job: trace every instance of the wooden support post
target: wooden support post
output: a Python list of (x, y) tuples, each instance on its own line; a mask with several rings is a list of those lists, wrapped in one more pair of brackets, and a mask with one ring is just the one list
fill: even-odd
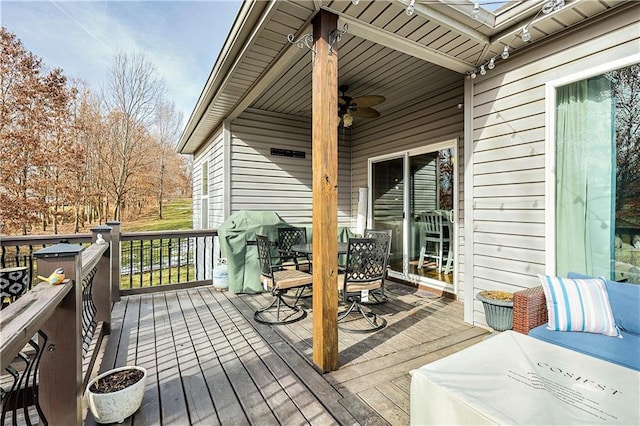
[(313, 34), (315, 50), (313, 60), (312, 83), (312, 156), (313, 182), (313, 303), (313, 360), (317, 368), (324, 372), (336, 370), (338, 366), (337, 312), (338, 304), (337, 279), (337, 177), (338, 163), (337, 159), (338, 121), (337, 46), (333, 45), (333, 53), (329, 55), (329, 33), (337, 28), (337, 15), (321, 10), (313, 19)]
[[(82, 328), (81, 324), (82, 310), (81, 257), (82, 245), (57, 244), (35, 252), (34, 256), (37, 260), (37, 274), (47, 278), (56, 268), (64, 268), (66, 278), (72, 280), (73, 288), (66, 296), (42, 328), (48, 339), (41, 360), (39, 372), (39, 399), (44, 415), (50, 425), (82, 425)], [(37, 285), (51, 285), (45, 282)]]
[(121, 222), (117, 221), (109, 221), (105, 224), (111, 228), (111, 301), (115, 303), (120, 300), (121, 261)]
[(112, 298), (111, 294), (112, 290), (111, 284), (112, 280), (111, 259), (112, 253), (111, 234), (112, 228), (108, 226), (98, 226), (92, 228), (92, 242), (96, 243), (99, 234), (109, 248), (103, 254), (97, 265), (97, 271), (94, 277), (92, 287), (93, 299), (96, 309), (95, 321), (99, 322), (102, 321), (104, 333), (109, 335), (111, 328), (111, 303)]

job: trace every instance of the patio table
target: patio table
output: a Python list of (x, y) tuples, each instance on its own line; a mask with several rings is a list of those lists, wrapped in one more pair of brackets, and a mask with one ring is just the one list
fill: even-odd
[(412, 371), (410, 395), (410, 420), (412, 425), (443, 424), (640, 424), (640, 411), (636, 402), (640, 391), (640, 372), (592, 357), (512, 331), (506, 331), (466, 349)]
[[(291, 250), (295, 252), (306, 254), (312, 254), (313, 248), (313, 243), (308, 243), (306, 244), (299, 244), (291, 246)], [(338, 242), (338, 252), (337, 250), (338, 255), (343, 255), (347, 253), (348, 249), (348, 243), (344, 242)]]

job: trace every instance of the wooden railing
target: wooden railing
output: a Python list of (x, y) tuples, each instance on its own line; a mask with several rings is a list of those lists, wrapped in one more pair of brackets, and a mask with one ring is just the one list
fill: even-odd
[(214, 239), (217, 235), (217, 230), (192, 230), (180, 231), (169, 231), (140, 232), (130, 233), (120, 233), (118, 244), (120, 248), (121, 280), (120, 286), (121, 294), (125, 295), (155, 290), (159, 285), (163, 290), (207, 284), (211, 284), (212, 274), (214, 263)]
[(92, 229), (92, 244), (86, 248), (80, 245), (64, 243), (53, 245), (33, 253), (37, 267), (37, 275), (47, 277), (58, 268), (64, 269), (66, 280), (57, 286), (43, 281), (0, 312), (0, 367), (4, 377), (11, 381), (10, 389), (3, 391), (1, 424), (34, 424), (69, 425), (82, 423), (82, 394), (91, 372), (102, 337), (110, 332), (111, 314), (111, 260), (113, 247), (106, 226)]
[[(192, 230), (141, 232), (121, 232), (119, 221), (107, 222), (107, 226), (94, 228), (104, 235), (109, 234), (113, 243), (114, 251), (112, 259), (112, 289), (114, 300), (118, 300), (120, 296), (150, 291), (167, 290), (211, 283), (214, 260), (214, 239), (217, 235), (217, 230)], [(31, 282), (36, 283), (36, 261), (33, 255), (36, 250), (61, 242), (86, 246), (91, 242), (92, 234), (70, 234), (66, 235), (32, 236), (0, 236), (0, 267), (27, 266), (30, 272)]]
[(30, 287), (37, 282), (37, 278), (34, 273), (36, 267), (33, 256), (34, 252), (60, 242), (65, 242), (73, 244), (79, 244), (85, 246), (91, 243), (92, 233), (85, 233), (81, 234), (69, 234), (17, 236), (0, 236), (0, 268), (23, 266), (27, 266), (30, 274)]
[[(94, 227), (91, 234), (10, 237), (0, 236), (1, 267), (28, 266), (33, 285), (27, 292), (0, 312), (0, 353), (2, 381), (2, 410), (0, 424), (82, 424), (82, 394), (89, 380), (103, 336), (110, 333), (112, 303), (120, 299), (121, 295), (211, 284), (213, 268), (213, 244), (216, 230), (201, 230), (121, 233), (119, 222), (108, 222), (106, 226)], [(68, 280), (61, 284), (37, 283), (37, 276), (47, 277), (58, 268), (63, 268)]]

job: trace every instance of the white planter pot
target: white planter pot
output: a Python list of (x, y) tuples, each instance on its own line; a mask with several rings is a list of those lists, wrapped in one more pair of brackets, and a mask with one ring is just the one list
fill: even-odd
[[(124, 419), (130, 416), (137, 411), (141, 404), (144, 393), (147, 373), (145, 368), (137, 366), (127, 366), (113, 369), (99, 375), (88, 384), (85, 394), (87, 398), (88, 406), (97, 423), (122, 423)], [(130, 369), (136, 369), (143, 372), (143, 378), (133, 385), (119, 391), (101, 394), (92, 392), (89, 390), (94, 383), (112, 373)]]

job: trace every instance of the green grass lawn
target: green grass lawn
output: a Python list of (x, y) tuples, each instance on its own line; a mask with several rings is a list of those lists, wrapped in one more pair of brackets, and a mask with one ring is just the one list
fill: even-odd
[(122, 229), (127, 232), (155, 231), (172, 230), (188, 230), (192, 229), (192, 198), (185, 198), (183, 199), (172, 199), (167, 201), (163, 207), (163, 219), (157, 218), (157, 209), (152, 209), (145, 213), (135, 221), (127, 221), (122, 223)]
[[(128, 232), (184, 230), (192, 230), (192, 198), (167, 200), (163, 208), (163, 219), (158, 219), (157, 214), (157, 208), (150, 208), (134, 221), (123, 221), (122, 226), (123, 231)], [(132, 279), (134, 288), (151, 286), (151, 281), (154, 286), (160, 284), (160, 271), (154, 271), (153, 273), (147, 272), (142, 273), (142, 283), (140, 283), (140, 273), (135, 273)], [(180, 276), (178, 276), (178, 269), (174, 266), (171, 270), (163, 269), (162, 274), (162, 283), (165, 284), (186, 281), (188, 268), (184, 266), (180, 268)], [(158, 247), (159, 241), (144, 240), (143, 245), (145, 264), (153, 257), (157, 263), (160, 258), (160, 253)], [(127, 274), (121, 277), (121, 289), (130, 288), (130, 278)], [(133, 243), (133, 253), (138, 253), (140, 245), (139, 241)], [(193, 267), (191, 267), (189, 279), (193, 279)], [(135, 263), (140, 260), (136, 256)], [(163, 241), (166, 245), (169, 240)], [(175, 243), (179, 239), (173, 239)]]

